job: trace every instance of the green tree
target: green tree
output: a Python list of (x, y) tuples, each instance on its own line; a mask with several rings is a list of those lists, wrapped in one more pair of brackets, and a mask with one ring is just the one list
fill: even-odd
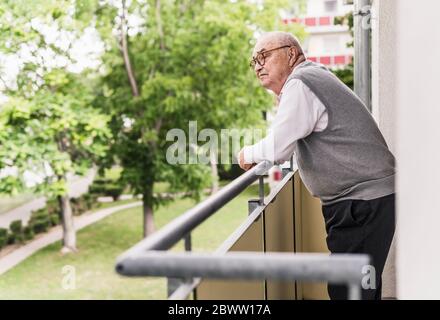
[[(2, 54), (17, 55), (24, 47), (29, 57), (21, 60), (22, 66), (17, 77), (12, 85), (2, 76), (4, 86), (3, 91), (8, 97), (7, 102), (0, 107), (0, 169), (12, 169), (16, 173), (0, 178), (0, 192), (14, 194), (28, 188), (52, 198), (56, 197), (59, 201), (63, 232), (63, 252), (76, 251), (76, 238), (71, 208), (66, 185), (67, 176), (73, 174), (84, 174), (99, 157), (103, 157), (109, 143), (110, 133), (107, 126), (108, 118), (93, 107), (93, 79), (85, 73), (81, 74), (74, 74), (67, 71), (67, 67), (73, 62), (69, 51), (74, 40), (80, 36), (79, 24), (69, 15), (70, 1), (3, 1), (0, 6), (1, 49)], [(60, 37), (61, 42), (48, 40), (48, 34), (41, 31), (35, 24), (37, 22), (61, 30), (60, 24), (67, 28), (62, 30), (70, 36)], [(32, 186), (26, 184), (26, 175), (30, 173), (40, 176), (42, 182)], [(53, 62), (58, 59), (62, 62), (58, 64)]]
[(272, 106), (272, 97), (259, 86), (252, 71), (248, 66), (255, 32), (278, 29), (289, 30), (302, 37), (302, 30), (297, 26), (284, 26), (278, 14), (278, 10), (288, 5), (287, 1), (260, 1), (256, 4), (250, 1), (190, 0), (175, 1), (169, 0), (152, 0), (148, 1), (132, 1), (128, 6), (123, 0), (116, 6), (95, 4), (97, 26), (108, 49), (103, 58), (107, 70), (102, 82), (100, 95), (96, 100), (112, 118), (110, 125), (114, 138), (107, 166), (118, 160), (122, 168), (121, 181), (129, 184), (134, 192), (143, 194), (144, 237), (154, 231), (153, 209), (165, 201), (152, 193), (154, 183), (160, 181), (168, 182), (174, 190), (192, 191), (192, 196), (198, 198), (202, 189), (210, 184), (209, 166), (203, 165), (185, 164), (171, 165), (166, 161), (166, 151), (170, 144), (166, 139), (167, 132), (174, 128), (183, 129), (188, 136), (188, 121), (196, 120), (200, 129), (208, 127), (219, 131), (221, 128), (246, 127), (261, 121), (261, 113)]
[(100, 113), (90, 104), (93, 98), (84, 79), (61, 70), (54, 70), (44, 76), (44, 83), (38, 89), (31, 98), (20, 96), (11, 96), (0, 112), (0, 170), (9, 167), (17, 170), (17, 174), (5, 177), (0, 180), (0, 191), (6, 193), (13, 194), (27, 188), (25, 177), (27, 173), (32, 172), (41, 176), (41, 182), (32, 188), (38, 193), (44, 194), (50, 198), (56, 197), (59, 202), (64, 235), (63, 239), (64, 251), (76, 251), (76, 240), (71, 207), (67, 191), (66, 179), (69, 174), (84, 175), (98, 158), (104, 156), (110, 135), (107, 125), (108, 118)]

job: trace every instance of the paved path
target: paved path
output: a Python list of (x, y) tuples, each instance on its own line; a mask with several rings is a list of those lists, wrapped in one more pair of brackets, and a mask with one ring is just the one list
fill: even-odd
[[(62, 230), (61, 226), (57, 226), (47, 233), (25, 245), (0, 258), (0, 275), (4, 273), (18, 264), (42, 248), (50, 244), (62, 239)], [(102, 219), (118, 211), (119, 211), (139, 206), (143, 203), (140, 201), (104, 209), (91, 213), (84, 213), (83, 215), (74, 217), (74, 221), (75, 229), (77, 230), (81, 229)]]
[[(46, 197), (40, 197), (30, 201), (8, 212), (4, 213), (0, 215), (0, 228), (9, 228), (10, 223), (15, 220), (21, 220), (24, 226), (26, 225), (31, 216), (31, 212), (45, 207), (46, 201)], [(71, 197), (78, 197), (82, 194), (88, 191), (88, 187), (92, 182), (94, 178), (96, 171), (92, 169), (89, 174), (82, 178), (73, 179), (68, 183), (69, 195)]]

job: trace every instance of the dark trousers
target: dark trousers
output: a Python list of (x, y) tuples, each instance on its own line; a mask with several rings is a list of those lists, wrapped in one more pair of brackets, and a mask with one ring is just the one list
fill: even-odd
[[(323, 214), (325, 219), (327, 234), (327, 245), (331, 253), (362, 253), (369, 254), (371, 259), (370, 264), (374, 266), (376, 285), (376, 289), (366, 289), (362, 288), (362, 299), (369, 300), (380, 300), (382, 284), (381, 278), (383, 270), (395, 230), (395, 194), (391, 194), (380, 198), (369, 200), (346, 200), (330, 205), (326, 205), (322, 207)], [(329, 295), (332, 300), (347, 299), (348, 295), (346, 286), (328, 284), (328, 291)]]

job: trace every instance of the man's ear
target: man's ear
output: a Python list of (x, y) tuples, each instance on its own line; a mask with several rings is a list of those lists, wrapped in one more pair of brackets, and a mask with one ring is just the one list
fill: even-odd
[(292, 67), (295, 63), (296, 52), (292, 46), (290, 49), (289, 47), (289, 66)]

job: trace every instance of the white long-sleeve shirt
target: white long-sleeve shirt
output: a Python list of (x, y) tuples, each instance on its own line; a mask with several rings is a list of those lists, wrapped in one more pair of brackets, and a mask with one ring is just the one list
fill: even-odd
[(271, 126), (266, 137), (255, 144), (251, 146), (247, 146), (243, 147), (244, 162), (248, 164), (261, 162), (267, 160), (276, 163), (280, 163), (289, 160), (294, 152), (294, 142), (307, 136), (313, 132), (323, 131), (326, 127), (328, 123), (328, 114), (324, 105), (316, 96), (301, 80), (295, 79), (291, 79), (285, 83), (280, 93), (278, 109)]

